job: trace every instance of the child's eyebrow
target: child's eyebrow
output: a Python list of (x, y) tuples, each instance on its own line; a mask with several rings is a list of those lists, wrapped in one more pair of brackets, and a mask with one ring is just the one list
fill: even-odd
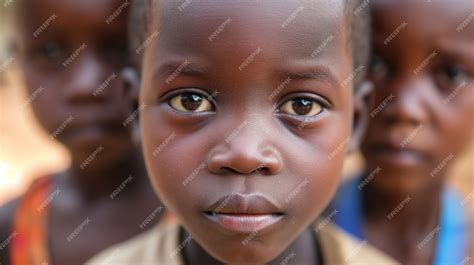
[(461, 46), (459, 43), (456, 45), (443, 45), (438, 48), (439, 52), (443, 55), (457, 60), (463, 61), (472, 62), (474, 58), (474, 53), (472, 52), (471, 43), (467, 42), (464, 45), (464, 42)]
[(304, 70), (289, 70), (287, 69), (278, 71), (278, 75), (284, 80), (286, 79), (295, 80), (303, 80), (301, 81), (312, 80), (323, 81), (336, 88), (340, 86), (338, 80), (327, 67), (314, 67)]
[(157, 67), (153, 74), (154, 79), (160, 79), (175, 75), (185, 75), (189, 76), (200, 77), (206, 75), (208, 71), (207, 67), (190, 63), (187, 59), (183, 61), (172, 61), (161, 64)]
[[(321, 66), (317, 66), (315, 67), (309, 67), (305, 69), (299, 70), (284, 69), (277, 71), (277, 75), (283, 80), (289, 79), (297, 81), (298, 80), (304, 81), (313, 80), (324, 82), (335, 88), (340, 88), (340, 83), (328, 67)], [(164, 78), (168, 78), (171, 76), (184, 75), (194, 77), (201, 77), (207, 75), (209, 72), (208, 68), (200, 64), (192, 64), (187, 60), (182, 61), (173, 61), (165, 62), (159, 65), (153, 75), (154, 80), (160, 80)]]

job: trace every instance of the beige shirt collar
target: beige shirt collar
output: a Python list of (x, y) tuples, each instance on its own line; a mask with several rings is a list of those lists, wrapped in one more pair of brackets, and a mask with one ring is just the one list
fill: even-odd
[[(169, 223), (165, 224), (161, 224), (137, 237), (124, 243), (114, 246), (103, 252), (85, 264), (92, 265), (103, 265), (107, 264), (120, 265), (162, 265), (184, 265), (182, 251), (184, 247), (191, 238), (180, 241), (179, 236), (180, 227), (178, 223)], [(324, 264), (329, 265), (354, 264), (366, 265), (371, 264), (378, 265), (399, 264), (371, 246), (365, 241), (360, 241), (350, 236), (332, 224), (328, 224), (323, 227), (314, 230), (320, 245)]]

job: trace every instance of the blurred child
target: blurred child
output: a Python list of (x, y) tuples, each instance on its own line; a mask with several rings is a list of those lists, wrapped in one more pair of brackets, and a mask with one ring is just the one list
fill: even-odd
[(130, 3), (116, 0), (93, 1), (71, 1), (35, 0), (31, 1), (17, 1), (18, 48), (17, 55), (29, 94), (27, 105), (31, 104), (36, 117), (49, 136), (59, 141), (69, 149), (72, 159), (71, 167), (63, 173), (43, 177), (34, 182), (25, 194), (0, 209), (0, 256), (2, 264), (80, 264), (105, 247), (133, 236), (152, 226), (159, 218), (162, 207), (148, 181), (140, 149), (133, 144), (129, 124), (138, 112), (127, 96), (127, 88), (118, 76), (127, 61), (126, 37), (127, 17)]
[(373, 2), (374, 14), (374, 53), (370, 76), (375, 83), (376, 103), (372, 112), (368, 130), (362, 148), (367, 163), (366, 174), (343, 185), (333, 206), (338, 211), (334, 220), (345, 229), (360, 238), (367, 240), (404, 264), (472, 264), (474, 246), (468, 244), (474, 234), (470, 227), (472, 215), (467, 208), (466, 198), (447, 184), (446, 170), (461, 153), (472, 139), (474, 106), (474, 43), (473, 2), (469, 0), (446, 1), (379, 0)]
[[(131, 69), (125, 74), (139, 96), (139, 103), (148, 106), (141, 113), (140, 122), (145, 160), (152, 183), (165, 204), (176, 214), (179, 223), (161, 224), (155, 229), (121, 245), (113, 247), (88, 263), (135, 264), (335, 264), (393, 264), (371, 247), (352, 239), (329, 224), (317, 230), (311, 225), (331, 198), (339, 182), (344, 157), (349, 148), (346, 140), (352, 136), (356, 144), (362, 131), (367, 107), (364, 102), (371, 88), (359, 82), (363, 72), (358, 66), (367, 62), (369, 46), (369, 12), (353, 13), (360, 1), (290, 1), (284, 0), (262, 1), (195, 1), (185, 4), (170, 0), (158, 1), (138, 0), (131, 25), (131, 48), (141, 52), (137, 58), (138, 73)], [(155, 146), (164, 144), (160, 154), (154, 155)]]

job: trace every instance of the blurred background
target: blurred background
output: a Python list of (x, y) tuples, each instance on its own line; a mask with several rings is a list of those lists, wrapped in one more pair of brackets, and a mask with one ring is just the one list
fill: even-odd
[(69, 160), (67, 151), (55, 141), (50, 140), (47, 134), (41, 130), (34, 117), (29, 106), (24, 107), (28, 96), (22, 86), (20, 77), (18, 73), (14, 54), (12, 54), (12, 35), (14, 31), (9, 14), (10, 6), (3, 8), (9, 1), (1, 1), (0, 16), (0, 206), (10, 199), (22, 193), (29, 185), (34, 178), (50, 173), (60, 171), (68, 167)]
[[(23, 107), (27, 101), (28, 96), (22, 86), (21, 77), (18, 72), (15, 56), (11, 51), (12, 37), (14, 30), (8, 10), (14, 5), (9, 6), (10, 0), (2, 0), (0, 4), (5, 5), (0, 10), (0, 206), (10, 199), (22, 193), (29, 185), (33, 179), (43, 175), (60, 171), (68, 167), (69, 156), (66, 150), (56, 142), (49, 139), (47, 133), (43, 132), (37, 123), (31, 111), (30, 106)], [(456, 160), (451, 168), (450, 181), (466, 195), (473, 196), (474, 186), (474, 144), (470, 144), (468, 151), (463, 157)], [(346, 161), (345, 177), (352, 175), (361, 167), (362, 163), (359, 155), (354, 155)], [(470, 199), (470, 205), (474, 210), (474, 199)]]

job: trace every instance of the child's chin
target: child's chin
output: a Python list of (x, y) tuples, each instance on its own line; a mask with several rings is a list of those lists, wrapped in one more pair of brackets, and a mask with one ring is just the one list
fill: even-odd
[(410, 175), (401, 173), (395, 174), (399, 172), (395, 172), (392, 174), (387, 174), (374, 181), (374, 183), (378, 188), (382, 190), (388, 194), (399, 194), (401, 193), (410, 194), (418, 192), (422, 189), (429, 185), (431, 181), (429, 179), (413, 174)]

